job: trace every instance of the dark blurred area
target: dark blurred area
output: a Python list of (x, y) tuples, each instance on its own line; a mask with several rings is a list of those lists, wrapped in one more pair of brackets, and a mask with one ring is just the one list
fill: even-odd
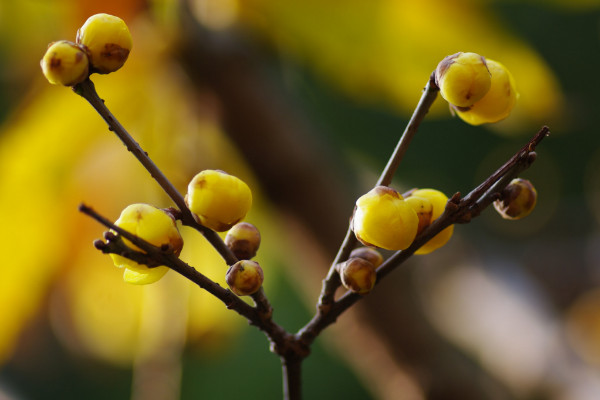
[[(134, 49), (124, 69), (110, 76), (92, 77), (108, 106), (182, 189), (198, 168), (219, 168), (241, 174), (256, 190), (256, 206), (249, 218), (260, 228), (266, 243), (259, 256), (267, 274), (266, 291), (275, 308), (274, 320), (294, 332), (310, 319), (322, 280), (347, 228), (355, 199), (370, 189), (394, 148), (429, 76), (439, 60), (457, 50), (476, 51), (503, 62), (514, 73), (521, 96), (513, 117), (496, 125), (470, 126), (451, 115), (441, 97), (421, 126), (393, 182), (398, 190), (430, 186), (448, 194), (469, 192), (522, 147), (546, 123), (552, 134), (539, 145), (537, 161), (522, 176), (534, 182), (539, 196), (535, 211), (522, 221), (504, 221), (491, 208), (469, 224), (457, 226), (451, 242), (429, 255), (411, 257), (322, 336), (304, 366), (304, 398), (592, 400), (600, 397), (600, 138), (596, 135), (600, 57), (600, 3), (592, 1), (454, 1), (297, 2), (216, 0), (107, 2), (101, 6), (93, 2), (1, 0), (0, 5), (0, 119), (0, 198), (10, 213), (2, 218), (6, 234), (1, 238), (6, 261), (0, 269), (0, 314), (5, 316), (0, 335), (0, 399), (100, 398), (126, 399), (281, 398), (281, 369), (262, 334), (214, 301), (199, 296), (176, 276), (148, 290), (124, 285), (109, 261), (91, 249), (91, 239), (101, 237), (102, 229), (78, 215), (72, 205), (89, 200), (114, 216), (129, 201), (166, 202), (115, 139), (107, 136), (100, 119), (67, 88), (49, 87), (36, 67), (48, 42), (72, 35), (88, 15), (101, 11), (123, 16), (133, 32)], [(185, 237), (190, 263), (220, 276), (223, 266), (205, 251), (207, 245)], [(44, 183), (30, 199), (28, 177), (42, 175)], [(40, 220), (31, 209), (41, 204), (50, 211)]]

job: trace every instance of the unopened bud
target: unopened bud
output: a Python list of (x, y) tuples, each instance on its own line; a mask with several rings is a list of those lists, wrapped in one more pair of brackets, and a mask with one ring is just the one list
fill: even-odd
[(376, 268), (380, 266), (384, 261), (383, 257), (379, 251), (372, 247), (360, 247), (353, 250), (350, 254), (349, 258), (360, 258), (369, 261)]
[(76, 41), (85, 48), (89, 56), (91, 64), (95, 72), (105, 74), (116, 71), (122, 67), (126, 61), (132, 48), (132, 37), (126, 24), (121, 18), (112, 15), (101, 13), (89, 17), (82, 27), (77, 31)]
[(443, 59), (438, 65), (435, 72), (435, 79), (440, 91), (441, 96), (452, 105), (460, 107), (470, 107), (476, 102), (484, 97), (491, 87), (491, 76), (486, 63), (486, 59), (478, 54), (467, 52), (459, 52)]
[(83, 81), (88, 77), (89, 67), (89, 61), (85, 51), (74, 43), (65, 40), (61, 40), (50, 44), (43, 58), (40, 63), (43, 73), (49, 82), (56, 85), (73, 86)]
[[(439, 190), (431, 189), (416, 189), (409, 192), (411, 193), (404, 200), (414, 208), (419, 218), (419, 234), (443, 214), (448, 200), (447, 196)], [(435, 236), (417, 250), (416, 249), (415, 254), (427, 254), (445, 245), (453, 235), (454, 226), (450, 225)]]
[[(162, 210), (147, 204), (132, 204), (124, 209), (121, 214), (115, 225), (133, 234), (155, 246), (160, 247), (166, 245), (175, 255), (179, 255), (183, 246), (183, 241), (175, 222), (171, 216)], [(117, 254), (110, 254), (115, 265), (120, 268), (124, 268), (123, 278), (127, 283), (138, 284), (149, 284), (157, 281), (167, 272), (169, 268), (165, 266), (161, 266), (150, 268)], [(128, 239), (123, 238), (124, 243), (135, 250), (140, 251), (141, 249), (133, 245)]]
[(360, 295), (364, 295), (370, 292), (374, 286), (376, 281), (376, 269), (372, 263), (362, 258), (351, 258), (340, 265), (338, 270), (342, 283), (347, 289)]
[(225, 243), (239, 260), (247, 260), (254, 257), (260, 245), (261, 239), (260, 233), (254, 225), (246, 222), (242, 222), (233, 226), (228, 232), (225, 238)]
[(516, 103), (518, 98), (518, 94), (513, 76), (505, 66), (498, 62), (493, 60), (487, 59), (487, 63), (491, 76), (491, 87), (484, 97), (469, 107), (452, 107), (458, 116), (466, 122), (472, 125), (478, 125), (486, 123), (495, 123), (509, 116)]
[(352, 220), (352, 229), (360, 242), (367, 246), (374, 246), (390, 250), (402, 250), (407, 248), (413, 241), (416, 235), (419, 221), (415, 212), (409, 204), (405, 202), (401, 194), (395, 190), (386, 186), (378, 186), (356, 200), (356, 206)]
[(243, 181), (236, 177), (219, 170), (204, 170), (196, 175), (188, 185), (188, 192), (185, 199), (189, 208), (202, 225), (219, 232), (227, 231), (246, 216), (252, 204), (252, 195), (250, 189)]
[(501, 193), (501, 199), (494, 201), (494, 206), (498, 213), (505, 219), (515, 220), (520, 219), (530, 214), (535, 207), (537, 200), (537, 191), (530, 181), (519, 178), (514, 178)]
[(410, 195), (404, 199), (415, 211), (419, 219), (419, 223), (418, 227), (417, 234), (418, 235), (427, 227), (431, 224), (433, 211), (433, 206), (431, 202), (428, 198), (423, 197)]
[(239, 296), (251, 295), (257, 292), (261, 288), (264, 278), (263, 271), (259, 264), (256, 262), (248, 260), (240, 260), (229, 268), (226, 274), (226, 281), (232, 292)]

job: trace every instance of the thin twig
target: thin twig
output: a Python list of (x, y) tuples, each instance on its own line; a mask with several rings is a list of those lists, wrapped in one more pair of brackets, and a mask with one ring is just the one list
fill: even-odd
[(432, 73), (425, 87), (422, 95), (394, 151), (375, 186), (388, 186), (392, 181), (393, 177), (405, 154), (411, 141), (417, 132), (421, 122), (422, 122), (436, 98), (440, 88), (435, 83), (434, 73)]
[[(535, 161), (535, 148), (549, 133), (548, 127), (544, 126), (529, 142), (494, 173), (462, 199), (458, 193), (448, 201), (445, 212), (420, 234), (407, 249), (395, 253), (382, 264), (377, 270), (377, 279), (376, 283), (380, 283), (383, 278), (409, 258), (417, 250), (444, 229), (455, 223), (465, 223), (479, 215), (481, 211), (491, 204), (514, 177), (527, 168)], [(348, 291), (330, 306), (326, 312), (317, 313), (310, 322), (298, 331), (296, 338), (309, 346), (324, 328), (332, 324), (345, 311), (362, 298), (359, 294)]]
[[(435, 82), (434, 74), (432, 73), (425, 87), (422, 95), (401, 137), (388, 162), (375, 186), (388, 186), (392, 181), (393, 177), (405, 154), (411, 141), (415, 135), (419, 127), (437, 96), (439, 89)], [(345, 237), (323, 283), (322, 289), (317, 306), (317, 313), (327, 312), (334, 300), (335, 291), (340, 285), (339, 275), (336, 270), (336, 265), (349, 257), (350, 253), (356, 246), (358, 242), (350, 227), (349, 226)]]
[(86, 99), (105, 121), (108, 125), (110, 130), (114, 132), (124, 144), (128, 150), (135, 156), (178, 207), (181, 213), (180, 217), (183, 224), (190, 226), (202, 233), (204, 236), (219, 253), (228, 265), (233, 265), (238, 260), (216, 232), (198, 223), (189, 209), (186, 204), (184, 198), (151, 159), (148, 155), (118, 121), (106, 106), (103, 101), (99, 96), (92, 81), (89, 78), (73, 87), (74, 92)]

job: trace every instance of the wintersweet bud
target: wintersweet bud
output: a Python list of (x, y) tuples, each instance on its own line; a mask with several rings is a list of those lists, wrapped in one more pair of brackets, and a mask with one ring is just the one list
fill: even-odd
[(257, 228), (251, 224), (244, 221), (233, 226), (228, 232), (224, 240), (226, 244), (236, 257), (241, 260), (253, 258), (256, 254), (261, 242), (261, 235)]
[(402, 250), (410, 246), (416, 236), (419, 220), (416, 213), (409, 204), (405, 202), (401, 194), (391, 188), (384, 186), (377, 186), (357, 200), (352, 221), (352, 228), (358, 240), (367, 246), (374, 246), (390, 250)]
[[(175, 255), (179, 255), (183, 246), (183, 240), (178, 230), (174, 219), (162, 210), (146, 204), (132, 204), (125, 208), (116, 222), (115, 225), (137, 236), (158, 247), (168, 245)], [(124, 268), (124, 273), (123, 278), (126, 282), (134, 284), (149, 284), (157, 281), (167, 272), (169, 268), (161, 266), (151, 268), (116, 254), (110, 254), (115, 265), (120, 268)], [(142, 251), (128, 240), (123, 237), (124, 242), (130, 247), (135, 250)]]
[[(448, 199), (444, 193), (434, 189), (418, 189), (410, 192), (410, 194), (404, 199), (416, 212), (419, 218), (419, 224), (418, 233), (420, 233), (434, 221), (444, 212)], [(414, 254), (427, 254), (441, 247), (447, 243), (453, 234), (454, 225), (450, 225), (435, 236), (417, 250)]]
[(415, 211), (419, 219), (419, 223), (417, 231), (417, 236), (428, 226), (429, 226), (432, 220), (433, 209), (433, 205), (429, 199), (425, 197), (414, 196), (408, 195), (405, 200)]
[(451, 106), (460, 118), (472, 125), (477, 125), (497, 122), (509, 116), (516, 103), (518, 96), (514, 79), (512, 75), (505, 66), (498, 62), (493, 60), (487, 59), (487, 64), (491, 74), (491, 87), (484, 97), (469, 107), (464, 108)]
[(236, 177), (219, 170), (204, 170), (195, 176), (188, 185), (188, 192), (185, 199), (189, 208), (198, 219), (201, 224), (218, 232), (225, 232), (244, 218), (252, 205), (252, 195), (250, 189), (243, 181)]
[(61, 40), (50, 44), (43, 58), (40, 63), (43, 73), (49, 82), (52, 84), (68, 86), (73, 86), (83, 81), (88, 77), (89, 71), (89, 62), (88, 57), (82, 48), (71, 42), (65, 40)]
[(461, 52), (445, 57), (438, 65), (435, 72), (435, 77), (436, 83), (440, 89), (440, 93), (443, 98), (451, 104), (460, 107), (469, 107), (484, 97), (491, 87), (491, 76), (486, 63), (486, 59), (478, 54), (469, 52)]
[(353, 250), (350, 254), (349, 258), (361, 258), (368, 261), (372, 263), (375, 268), (379, 267), (384, 261), (383, 257), (379, 251), (372, 247), (360, 247)]
[(360, 295), (364, 295), (370, 292), (374, 286), (376, 281), (376, 268), (372, 263), (362, 258), (357, 257), (355, 258), (351, 258), (345, 262), (339, 265), (338, 271), (343, 285), (347, 289)]
[(520, 219), (530, 214), (535, 207), (537, 200), (537, 192), (535, 188), (529, 180), (518, 178), (514, 178), (501, 193), (501, 198), (494, 202), (494, 206), (497, 211), (504, 219), (515, 220)]
[(232, 292), (239, 296), (251, 295), (257, 292), (261, 288), (264, 278), (263, 270), (257, 262), (248, 260), (240, 260), (229, 268), (226, 274), (226, 281)]
[(84, 47), (88, 54), (94, 72), (105, 74), (116, 71), (122, 67), (126, 61), (132, 48), (132, 37), (126, 24), (121, 18), (112, 15), (101, 13), (89, 17), (82, 27), (77, 31), (76, 42)]

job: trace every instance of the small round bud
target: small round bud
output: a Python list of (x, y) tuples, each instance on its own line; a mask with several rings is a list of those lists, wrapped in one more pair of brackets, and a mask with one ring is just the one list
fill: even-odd
[(493, 60), (487, 59), (487, 64), (491, 74), (491, 87), (484, 97), (469, 107), (464, 108), (458, 107), (452, 107), (458, 116), (466, 122), (472, 125), (479, 125), (485, 123), (492, 123), (497, 122), (509, 116), (517, 100), (518, 96), (514, 79), (512, 75), (505, 66)]
[(194, 215), (195, 214), (201, 224), (218, 232), (226, 231), (244, 218), (252, 205), (252, 195), (250, 189), (243, 181), (236, 177), (219, 170), (204, 170), (195, 176), (189, 184), (185, 202)]
[(379, 251), (372, 247), (360, 247), (353, 250), (350, 254), (349, 258), (360, 258), (370, 262), (375, 268), (379, 267), (384, 261), (383, 257)]
[(338, 270), (342, 283), (347, 289), (359, 294), (362, 295), (369, 293), (375, 285), (376, 279), (376, 269), (371, 262), (358, 257), (356, 258), (352, 258), (341, 264)]
[(120, 18), (112, 15), (101, 13), (89, 17), (82, 27), (77, 31), (76, 42), (81, 45), (86, 49), (94, 72), (105, 74), (116, 71), (124, 65), (132, 48), (132, 38), (128, 28), (124, 21)]
[[(434, 189), (418, 189), (410, 192), (410, 195), (404, 200), (414, 208), (419, 218), (419, 234), (434, 221), (444, 212), (448, 199), (444, 193)], [(452, 225), (443, 230), (418, 249), (414, 254), (427, 254), (441, 247), (447, 243), (451, 237), (453, 233), (454, 226)]]
[(254, 225), (246, 222), (242, 222), (233, 226), (228, 232), (225, 238), (225, 243), (239, 260), (247, 260), (254, 257), (260, 245), (261, 238), (260, 233)]
[(501, 193), (501, 198), (493, 203), (496, 210), (504, 219), (515, 220), (520, 219), (530, 214), (535, 207), (537, 200), (537, 192), (531, 182), (527, 180), (519, 178), (514, 178)]
[[(183, 246), (183, 240), (172, 217), (164, 211), (147, 204), (132, 204), (124, 209), (121, 214), (115, 225), (137, 236), (158, 247), (166, 245), (171, 248), (175, 255), (179, 255)], [(169, 269), (164, 266), (150, 268), (146, 266), (116, 254), (110, 254), (115, 265), (120, 268), (125, 268), (123, 278), (126, 282), (134, 284), (148, 284), (158, 281)], [(124, 242), (134, 250), (141, 251), (138, 247), (134, 245), (128, 240), (123, 238)]]
[(435, 77), (436, 83), (440, 89), (440, 93), (443, 98), (451, 104), (460, 107), (469, 107), (482, 98), (489, 90), (491, 86), (491, 79), (485, 58), (475, 53), (465, 52), (459, 52), (443, 59), (438, 65), (435, 72)]
[(352, 228), (358, 240), (367, 246), (374, 246), (390, 250), (403, 250), (410, 246), (416, 235), (419, 221), (415, 211), (404, 200), (400, 193), (386, 186), (377, 186), (357, 200), (352, 221)]
[(82, 48), (71, 42), (63, 40), (50, 44), (43, 58), (40, 63), (43, 73), (49, 82), (52, 84), (68, 86), (73, 86), (83, 81), (88, 77), (89, 71), (89, 62), (88, 57)]
[(232, 292), (239, 296), (251, 295), (257, 292), (261, 288), (264, 278), (263, 270), (257, 262), (246, 260), (240, 260), (228, 269), (226, 276), (226, 281)]

